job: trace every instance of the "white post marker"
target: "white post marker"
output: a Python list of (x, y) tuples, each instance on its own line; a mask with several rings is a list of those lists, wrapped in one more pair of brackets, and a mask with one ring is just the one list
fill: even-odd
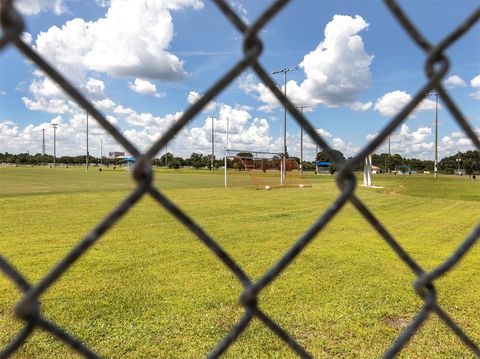
[(370, 153), (369, 155), (365, 157), (364, 168), (364, 186), (367, 187), (371, 187), (372, 185), (372, 156)]

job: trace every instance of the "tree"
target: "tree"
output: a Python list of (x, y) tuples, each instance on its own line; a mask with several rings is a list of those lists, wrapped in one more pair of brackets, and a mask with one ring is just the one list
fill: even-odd
[[(326, 151), (319, 151), (321, 152), (317, 153), (317, 161), (322, 162), (332, 162), (332, 159), (330, 159)], [(345, 160), (343, 153), (337, 150), (333, 149), (332, 152), (336, 153), (336, 154), (344, 160)]]
[(198, 170), (200, 168), (204, 166), (203, 157), (203, 155), (198, 153), (192, 153), (190, 157), (190, 160), (191, 166)]
[(237, 153), (238, 158), (239, 157), (242, 157), (253, 158), (253, 154), (249, 152), (241, 152)]
[(174, 158), (173, 154), (169, 152), (167, 152), (167, 153), (161, 156), (160, 159), (160, 164), (166, 167), (168, 167), (167, 166), (171, 168), (170, 165), (170, 163)]

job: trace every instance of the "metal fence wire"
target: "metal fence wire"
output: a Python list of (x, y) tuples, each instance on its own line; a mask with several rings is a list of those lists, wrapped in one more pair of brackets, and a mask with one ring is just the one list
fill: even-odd
[[(32, 284), (0, 254), (0, 269), (23, 293), (23, 297), (14, 308), (14, 314), (24, 322), (24, 326), (6, 346), (0, 350), (0, 358), (6, 358), (13, 354), (29, 337), (35, 329), (42, 329), (68, 345), (75, 351), (87, 358), (100, 358), (97, 353), (63, 328), (43, 316), (39, 302), (41, 297), (82, 255), (144, 196), (148, 194), (183, 224), (224, 263), (245, 288), (238, 299), (245, 310), (241, 318), (209, 354), (208, 358), (216, 358), (226, 351), (245, 329), (255, 316), (289, 347), (302, 358), (312, 358), (311, 353), (257, 305), (257, 297), (268, 284), (275, 280), (342, 208), (349, 201), (372, 226), (379, 235), (412, 271), (417, 277), (412, 287), (425, 303), (401, 334), (384, 353), (385, 358), (395, 357), (415, 334), (431, 313), (435, 313), (472, 352), (480, 357), (480, 348), (459, 326), (439, 304), (436, 297), (435, 281), (453, 268), (480, 238), (480, 224), (469, 234), (451, 256), (430, 272), (426, 272), (399, 244), (384, 226), (355, 194), (356, 181), (353, 170), (388, 137), (402, 123), (429, 92), (435, 90), (455, 120), (461, 127), (476, 148), (480, 150), (479, 139), (441, 83), (449, 68), (449, 61), (444, 52), (468, 31), (480, 18), (480, 7), (452, 32), (437, 44), (431, 44), (419, 31), (394, 0), (384, 0), (385, 4), (410, 37), (426, 53), (425, 70), (428, 80), (417, 92), (413, 98), (381, 131), (374, 139), (353, 158), (346, 161), (339, 157), (291, 102), (283, 95), (267, 72), (258, 62), (263, 46), (258, 33), (291, 1), (287, 0), (275, 0), (249, 27), (232, 9), (226, 0), (212, 0), (243, 36), (243, 57), (198, 100), (183, 115), (148, 151), (142, 153), (115, 128), (106, 119), (85, 97), (37, 53), (20, 38), (25, 27), (22, 18), (13, 6), (14, 0), (1, 0), (1, 22), (3, 33), (0, 39), (0, 52), (8, 46), (14, 46), (54, 81), (75, 101), (82, 107), (129, 152), (139, 159), (132, 174), (138, 186), (93, 229), (56, 265), (37, 284)], [(318, 219), (258, 281), (252, 281), (242, 268), (219, 245), (216, 241), (159, 190), (153, 186), (150, 162), (155, 155), (212, 100), (218, 95), (235, 79), (249, 68), (253, 70), (315, 142), (329, 154), (330, 158), (339, 169), (335, 178), (342, 193)]]

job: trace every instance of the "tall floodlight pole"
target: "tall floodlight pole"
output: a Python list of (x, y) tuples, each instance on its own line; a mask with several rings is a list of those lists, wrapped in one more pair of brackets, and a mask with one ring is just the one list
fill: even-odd
[(227, 187), (227, 171), (228, 167), (227, 158), (227, 151), (229, 148), (229, 118), (227, 115), (226, 122), (226, 142), (224, 154), (224, 185), (226, 189)]
[(227, 117), (226, 122), (227, 120), (226, 129), (226, 149), (229, 149), (229, 117)]
[(459, 150), (457, 150), (457, 155), (456, 159), (457, 165), (457, 175), (460, 175), (460, 165), (461, 159)]
[[(391, 138), (389, 134), (388, 139), (388, 158), (390, 161), (391, 153)], [(390, 175), (390, 169), (388, 166), (388, 172)]]
[(58, 124), (55, 123), (50, 125), (53, 127), (54, 131), (54, 167), (56, 167), (56, 131)]
[(167, 169), (168, 165), (168, 144), (166, 144), (165, 147), (165, 166)]
[[(284, 129), (283, 133), (284, 141), (284, 147), (283, 164), (282, 179), (285, 179), (286, 175), (286, 166), (287, 146), (286, 139), (287, 133), (286, 124), (286, 120), (287, 114), (286, 105), (284, 105)], [(287, 92), (287, 73), (291, 71), (297, 70), (296, 66), (292, 68), (284, 68), (276, 70), (273, 71), (272, 74), (276, 74), (283, 73), (284, 75), (284, 95), (286, 98)], [(283, 181), (282, 184), (283, 186)]]
[(318, 172), (318, 158), (317, 160), (318, 152), (318, 145), (316, 142), (315, 147), (316, 145), (315, 154), (315, 173), (317, 176)]
[(42, 129), (42, 154), (44, 157), (45, 153), (45, 129)]
[(89, 137), (88, 120), (88, 112), (86, 112), (86, 169), (88, 172), (89, 162), (88, 164), (89, 150)]
[(101, 160), (100, 164), (102, 168), (103, 166), (103, 140), (101, 137), (101, 155), (100, 160)]
[(438, 104), (439, 94), (437, 90), (434, 91), (428, 94), (430, 96), (435, 96), (435, 140), (434, 159), (434, 178), (437, 178), (438, 174), (438, 122)]
[(211, 123), (211, 133), (212, 151), (211, 166), (211, 170), (213, 173), (214, 169), (214, 121), (215, 117), (211, 116), (210, 117), (212, 122)]
[[(303, 126), (301, 126), (300, 145), (300, 171), (303, 175)], [(299, 108), (303, 116), (303, 109), (306, 108), (311, 107), (308, 105), (301, 105), (296, 107)]]

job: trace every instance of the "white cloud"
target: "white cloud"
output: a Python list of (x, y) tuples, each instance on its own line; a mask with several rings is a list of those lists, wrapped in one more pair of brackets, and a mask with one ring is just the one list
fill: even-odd
[(332, 20), (325, 28), (325, 38), (315, 50), (306, 55), (300, 67), (304, 69), (307, 79), (301, 84), (301, 88), (315, 102), (334, 106), (353, 102), (359, 93), (369, 87), (371, 80), (370, 66), (373, 56), (367, 54), (364, 48), (363, 39), (357, 34), (368, 28), (369, 24), (360, 16), (351, 17), (349, 16), (335, 15)]
[(39, 53), (53, 63), (70, 78), (80, 79), (87, 70), (107, 73), (114, 76), (129, 76), (143, 78), (167, 80), (178, 80), (184, 77), (183, 63), (178, 57), (167, 51), (173, 38), (174, 29), (171, 11), (189, 7), (196, 9), (202, 8), (203, 4), (200, 0), (180, 0), (164, 1), (142, 0), (135, 1), (121, 0), (111, 0), (106, 15), (95, 21), (88, 21), (78, 18), (66, 22), (61, 28), (53, 26), (45, 32), (41, 32), (36, 38), (35, 47)]
[(30, 110), (41, 111), (56, 114), (61, 114), (74, 113), (78, 108), (78, 106), (67, 98), (56, 84), (48, 78), (45, 77), (34, 80), (29, 86), (29, 90), (33, 98), (26, 97), (22, 97), (22, 100), (25, 106)]
[[(413, 132), (408, 125), (402, 124), (400, 130), (391, 134), (390, 137), (391, 153), (397, 153), (404, 157), (410, 158), (415, 157), (415, 158), (428, 159), (432, 157), (434, 145), (432, 135), (432, 129), (428, 127), (419, 127)], [(388, 139), (379, 147), (376, 152), (386, 152), (387, 150)], [(369, 142), (379, 134), (367, 134), (366, 138)]]
[[(190, 91), (187, 96), (187, 101), (189, 104), (193, 104), (199, 100), (203, 95), (202, 95), (195, 91)], [(217, 106), (217, 102), (211, 101), (204, 107), (202, 111), (205, 112), (210, 113), (214, 112)]]
[(353, 109), (355, 111), (365, 111), (369, 110), (372, 106), (373, 104), (371, 101), (364, 103), (358, 101), (351, 103), (350, 108)]
[(147, 80), (136, 78), (134, 82), (134, 83), (129, 82), (129, 88), (133, 91), (141, 94), (152, 95), (158, 98), (161, 97), (165, 96), (165, 93), (161, 93), (157, 92), (157, 90), (156, 85), (151, 82)]
[(102, 98), (104, 97), (105, 85), (103, 81), (97, 79), (91, 78), (89, 78), (86, 83), (85, 86), (86, 89), (90, 95), (96, 98)]
[(32, 15), (37, 14), (43, 11), (52, 10), (56, 15), (60, 15), (68, 10), (66, 6), (62, 0), (18, 0), (14, 2), (14, 6), (22, 13), (26, 15)]
[(26, 43), (26, 44), (31, 45), (33, 40), (32, 35), (28, 32), (23, 32), (21, 35), (21, 40)]
[(237, 11), (237, 14), (241, 17), (244, 22), (248, 24), (249, 22), (248, 17), (247, 19), (248, 12), (243, 4), (239, 1), (236, 1), (233, 0), (229, 1), (230, 5), (233, 9)]
[[(442, 152), (446, 154), (451, 155), (459, 151), (464, 152), (470, 150), (476, 150), (476, 148), (473, 144), (471, 140), (466, 136), (464, 132), (455, 131), (448, 135), (443, 137), (441, 141), (441, 146)], [(474, 128), (474, 131), (477, 135), (480, 139), (480, 128)]]
[[(394, 132), (390, 137), (391, 153), (397, 153), (404, 157), (411, 158), (429, 159), (433, 161), (434, 155), (434, 139), (432, 128), (426, 127), (420, 127), (415, 130), (410, 129), (409, 125), (403, 124), (399, 131)], [(439, 155), (439, 159), (455, 154), (459, 150), (461, 151), (474, 150), (475, 148), (472, 143), (463, 132), (456, 131), (444, 136), (439, 143), (438, 147)], [(387, 151), (388, 138), (375, 152), (382, 153)], [(369, 141), (376, 137), (378, 134), (368, 134), (366, 138)], [(473, 129), (480, 138), (480, 128)]]
[[(85, 113), (79, 113), (72, 116), (67, 120), (62, 116), (56, 116), (49, 121), (36, 125), (30, 124), (22, 128), (10, 121), (6, 121), (0, 122), (0, 142), (4, 151), (15, 153), (26, 152), (28, 151), (33, 154), (42, 152), (42, 129), (45, 129), (46, 153), (53, 155), (53, 132), (52, 123), (58, 124), (56, 132), (56, 144), (57, 156), (70, 155), (80, 155), (85, 153), (86, 123), (86, 118)], [(119, 146), (114, 139), (99, 127), (92, 119), (89, 123), (89, 132), (90, 136), (89, 147), (89, 152), (93, 155), (100, 156), (100, 141), (103, 141), (104, 154), (109, 150), (116, 150)], [(112, 124), (116, 124), (115, 119), (110, 116), (106, 117)]]
[[(390, 92), (377, 99), (374, 108), (377, 111), (383, 116), (392, 117), (401, 111), (412, 99), (411, 95), (403, 91), (395, 90), (397, 91)], [(416, 107), (415, 111), (435, 110), (435, 102), (429, 99), (425, 99)]]
[(95, 0), (98, 5), (98, 6), (103, 7), (107, 7), (109, 3), (109, 0)]
[(445, 85), (446, 87), (451, 89), (459, 87), (465, 87), (466, 85), (465, 81), (457, 75), (452, 75), (445, 80)]
[[(371, 81), (370, 64), (374, 58), (365, 51), (363, 40), (358, 33), (368, 28), (369, 24), (360, 16), (353, 17), (341, 15), (335, 15), (331, 21), (326, 25), (324, 33), (325, 37), (316, 49), (307, 54), (299, 65), (304, 71), (306, 78), (300, 85), (295, 81), (288, 81), (287, 86), (287, 96), (295, 103), (313, 105), (323, 104), (330, 107), (343, 106), (351, 106), (358, 109), (359, 105), (353, 105), (359, 94), (370, 86)], [(258, 100), (266, 104), (259, 109), (270, 110), (280, 104), (263, 84), (256, 84), (251, 77), (246, 76), (240, 83), (240, 87), (248, 93), (256, 94)]]
[(475, 76), (470, 82), (471, 87), (475, 88), (474, 89), (474, 92), (473, 92), (468, 95), (477, 100), (480, 100), (480, 75)]

